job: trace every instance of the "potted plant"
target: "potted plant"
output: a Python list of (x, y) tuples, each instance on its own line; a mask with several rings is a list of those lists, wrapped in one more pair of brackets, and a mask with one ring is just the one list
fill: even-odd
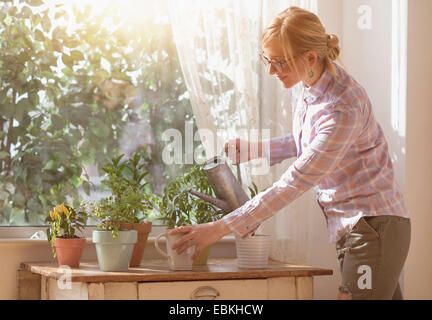
[[(263, 234), (256, 234), (254, 231), (251, 235), (245, 238), (236, 238), (236, 244), (237, 264), (239, 268), (255, 269), (260, 268), (266, 268), (268, 264), (268, 260), (271, 243), (271, 236)], [(254, 198), (259, 192), (257, 187), (254, 182), (252, 187), (248, 187), (250, 194), (251, 198)]]
[[(130, 267), (136, 267), (140, 265), (152, 226), (151, 222), (146, 220), (148, 211), (153, 209), (153, 202), (155, 196), (151, 194), (148, 188), (148, 184), (144, 178), (150, 173), (144, 170), (145, 162), (144, 157), (139, 153), (135, 153), (134, 157), (123, 163), (124, 167), (117, 164), (117, 167), (109, 166), (104, 169), (112, 181), (108, 180), (108, 184), (112, 191), (114, 196), (126, 203), (129, 222), (123, 222), (120, 229), (129, 230), (136, 230), (138, 234), (137, 241), (134, 246), (130, 262)], [(118, 181), (122, 187), (118, 187)], [(118, 158), (123, 158), (123, 155)]]
[(70, 205), (65, 206), (63, 202), (61, 205), (57, 205), (53, 209), (49, 211), (49, 214), (45, 221), (49, 223), (50, 227), (46, 231), (48, 240), (51, 244), (54, 257), (57, 257), (58, 265), (66, 265), (78, 268), (82, 254), (87, 239), (76, 236), (76, 230), (81, 232), (85, 225), (88, 215), (83, 210), (76, 210)]
[[(168, 229), (172, 229), (184, 225), (200, 224), (215, 221), (221, 218), (226, 213), (189, 192), (193, 189), (208, 195), (213, 196), (214, 192), (201, 165), (195, 165), (183, 175), (169, 182), (165, 188), (163, 196), (159, 202), (159, 209), (161, 216), (161, 220), (165, 221)], [(199, 255), (194, 260), (193, 265), (202, 265), (207, 263), (210, 247), (207, 247), (201, 251)]]
[[(144, 164), (140, 163), (141, 157), (138, 153), (133, 158), (122, 163), (120, 162), (124, 155), (113, 158), (110, 163), (103, 167), (103, 171), (107, 174), (108, 178), (104, 182), (110, 189), (112, 194), (98, 202), (92, 203), (93, 215), (102, 222), (98, 225), (98, 230), (93, 232), (93, 240), (96, 244), (97, 251), (101, 269), (114, 271), (127, 270), (129, 266), (134, 267), (140, 264), (152, 224), (145, 220), (148, 211), (153, 208), (152, 201), (152, 197), (145, 189), (147, 184), (143, 178), (149, 173), (143, 170)], [(115, 245), (120, 256), (114, 258), (114, 251), (112, 250)]]

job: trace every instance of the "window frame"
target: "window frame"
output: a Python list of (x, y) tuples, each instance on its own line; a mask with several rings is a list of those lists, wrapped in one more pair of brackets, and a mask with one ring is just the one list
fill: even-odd
[[(0, 226), (0, 240), (8, 239), (33, 240), (29, 238), (37, 232), (40, 231), (46, 232), (46, 229), (49, 227), (46, 225), (39, 226)], [(161, 233), (165, 232), (167, 228), (165, 225), (152, 225), (152, 229), (149, 236), (152, 237), (156, 236)], [(95, 226), (86, 226), (83, 230), (82, 237), (87, 238), (92, 238), (92, 232), (98, 228)]]

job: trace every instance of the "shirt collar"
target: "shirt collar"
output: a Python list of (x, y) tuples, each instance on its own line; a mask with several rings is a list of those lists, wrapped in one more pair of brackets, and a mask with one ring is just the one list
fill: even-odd
[(320, 97), (324, 95), (328, 88), (333, 77), (330, 71), (329, 71), (327, 67), (317, 82), (310, 87), (305, 87), (305, 100), (308, 104), (312, 103)]

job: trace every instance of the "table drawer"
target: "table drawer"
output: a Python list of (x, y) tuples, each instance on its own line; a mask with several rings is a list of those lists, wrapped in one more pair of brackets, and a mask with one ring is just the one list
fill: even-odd
[(160, 282), (154, 282), (138, 283), (138, 299), (143, 300), (156, 300), (160, 299), (169, 300), (210, 300), (214, 299), (229, 300), (265, 300), (268, 296), (268, 284), (267, 279), (252, 279), (250, 280), (226, 280), (204, 281), (192, 281)]
[(58, 280), (42, 277), (41, 299), (54, 300), (72, 299), (107, 300), (201, 300), (276, 300), (313, 299), (313, 277), (283, 277), (263, 279), (210, 280), (204, 281), (182, 281), (160, 282), (117, 282), (95, 283), (83, 283), (77, 282), (69, 283), (70, 287), (59, 286)]

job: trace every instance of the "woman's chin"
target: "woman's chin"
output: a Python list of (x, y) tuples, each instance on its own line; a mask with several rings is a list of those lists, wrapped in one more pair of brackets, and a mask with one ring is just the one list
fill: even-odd
[(282, 80), (282, 84), (284, 88), (289, 89), (290, 89), (296, 85), (291, 82), (285, 81), (287, 82), (283, 81)]

